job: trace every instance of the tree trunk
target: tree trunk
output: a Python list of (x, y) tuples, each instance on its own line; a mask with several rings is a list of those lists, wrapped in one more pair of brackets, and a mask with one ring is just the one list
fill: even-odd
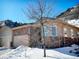
[(41, 23), (42, 35), (43, 44), (44, 52), (44, 57), (46, 57), (46, 51), (45, 40), (45, 34), (44, 36), (45, 33), (44, 32), (43, 23)]

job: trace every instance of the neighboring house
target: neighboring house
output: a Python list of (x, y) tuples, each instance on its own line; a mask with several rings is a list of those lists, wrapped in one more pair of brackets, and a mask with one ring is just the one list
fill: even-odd
[[(79, 33), (79, 28), (74, 26), (62, 21), (59, 19), (55, 20), (51, 19), (46, 19), (48, 20), (44, 20), (44, 27), (43, 25), (44, 29), (44, 31), (45, 37), (44, 35), (45, 40), (45, 44), (47, 48), (57, 47), (66, 46), (77, 43), (79, 42), (79, 35), (78, 37)], [(31, 25), (25, 25), (13, 28), (12, 30), (13, 32), (13, 41), (12, 39), (13, 43), (13, 46), (16, 47), (20, 45), (23, 45), (30, 46), (31, 44), (38, 47), (39, 45), (39, 47), (42, 46), (43, 46), (43, 40), (41, 38), (42, 35), (40, 34), (42, 33), (40, 23), (39, 22)], [(35, 43), (30, 43), (33, 39)]]
[(10, 48), (11, 47), (10, 44), (11, 46), (12, 36), (12, 32), (11, 28), (7, 27), (4, 22), (0, 22), (0, 46), (3, 47)]

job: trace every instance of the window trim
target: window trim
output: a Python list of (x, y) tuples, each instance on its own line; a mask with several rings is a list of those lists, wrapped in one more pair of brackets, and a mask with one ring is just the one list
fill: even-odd
[[(56, 28), (56, 35), (54, 35), (52, 34), (53, 37), (56, 37), (57, 35), (57, 26), (54, 24), (51, 26)], [(53, 31), (52, 32), (53, 34)]]

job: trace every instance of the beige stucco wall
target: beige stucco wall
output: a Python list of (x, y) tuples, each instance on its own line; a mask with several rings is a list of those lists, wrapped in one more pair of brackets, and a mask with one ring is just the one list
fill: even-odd
[(2, 46), (8, 48), (10, 48), (10, 44), (12, 40), (12, 32), (11, 28), (7, 27), (8, 26), (3, 26), (1, 30), (2, 30)]
[(14, 36), (13, 45), (15, 47), (17, 47), (21, 45), (29, 46), (29, 40), (30, 38), (27, 34), (25, 35)]

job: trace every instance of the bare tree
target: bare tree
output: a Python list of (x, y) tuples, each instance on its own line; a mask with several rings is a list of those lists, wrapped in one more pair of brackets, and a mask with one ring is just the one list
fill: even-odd
[(23, 11), (25, 15), (29, 17), (29, 19), (35, 20), (40, 22), (41, 26), (42, 34), (42, 40), (44, 40), (44, 46), (43, 44), (44, 52), (44, 57), (46, 57), (46, 51), (45, 40), (44, 35), (45, 37), (44, 33), (43, 22), (42, 21), (44, 17), (50, 17), (50, 15), (52, 11), (52, 6), (46, 3), (46, 0), (37, 0), (37, 4), (35, 5), (32, 4), (32, 3), (28, 5), (27, 9), (27, 13), (26, 11)]

